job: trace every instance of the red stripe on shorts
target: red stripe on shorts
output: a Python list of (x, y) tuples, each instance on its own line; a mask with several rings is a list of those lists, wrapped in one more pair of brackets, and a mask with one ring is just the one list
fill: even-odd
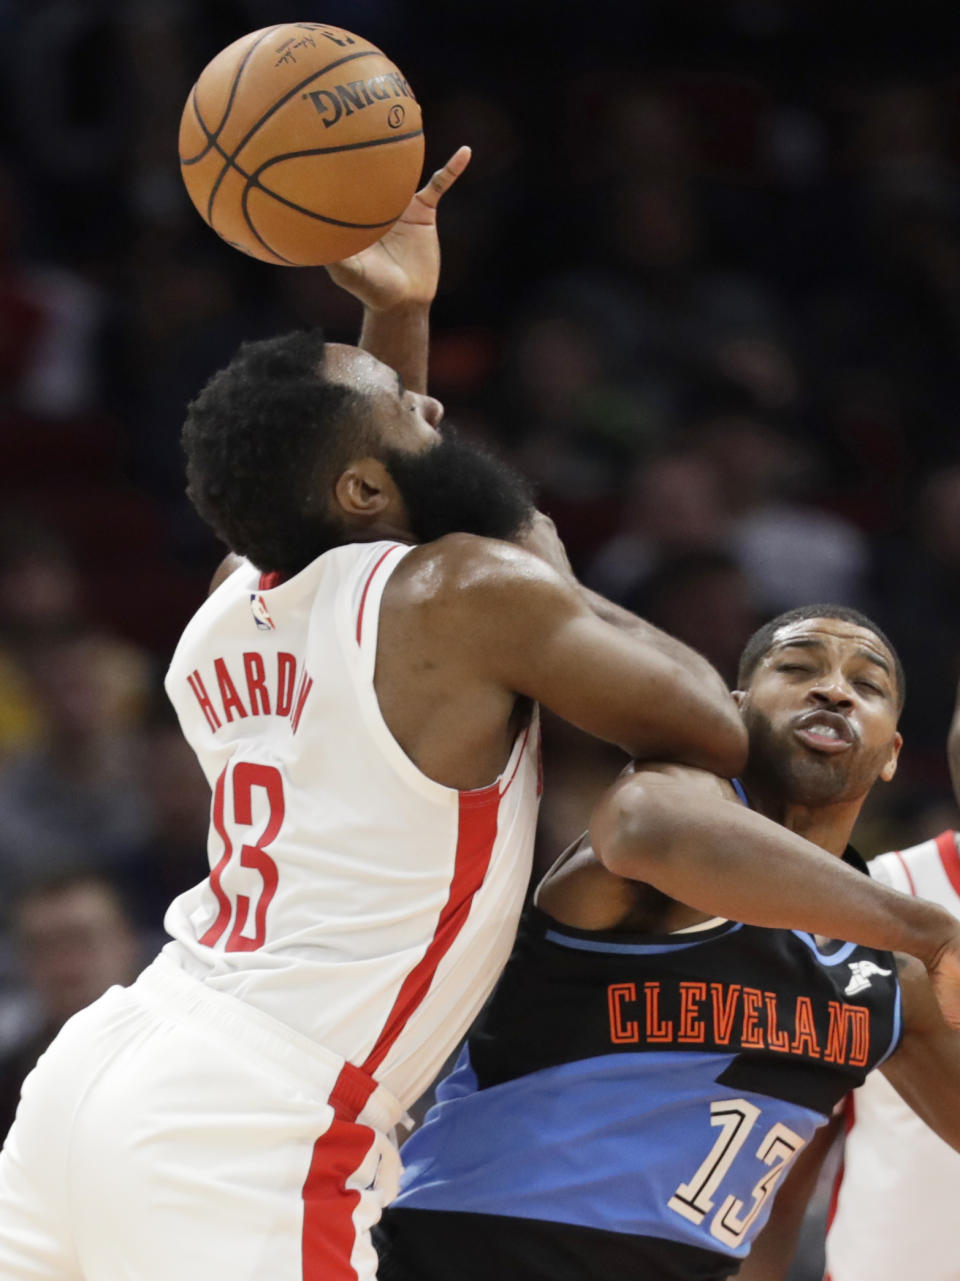
[(329, 1096), (335, 1118), (330, 1127), (315, 1143), (309, 1171), (302, 1190), (304, 1207), (302, 1241), (302, 1281), (357, 1281), (357, 1273), (350, 1261), (357, 1235), (353, 1215), (361, 1199), (361, 1192), (347, 1186), (369, 1152), (376, 1135), (370, 1128), (356, 1123), (357, 1116), (377, 1086), (350, 1064), (345, 1064)]
[(495, 783), (484, 789), (460, 793), (458, 839), (453, 874), (447, 900), (440, 914), (433, 937), (423, 957), (404, 980), (381, 1034), (362, 1066), (364, 1072), (371, 1074), (379, 1067), (428, 991), (440, 962), (455, 941), (468, 916), (474, 895), (483, 884), (496, 838), (500, 798), (499, 785)]

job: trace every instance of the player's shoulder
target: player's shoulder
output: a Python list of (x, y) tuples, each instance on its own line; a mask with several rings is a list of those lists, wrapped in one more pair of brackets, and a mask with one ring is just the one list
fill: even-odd
[(958, 833), (952, 829), (947, 829), (938, 835), (915, 845), (881, 854), (870, 861), (869, 870), (874, 878), (901, 891), (923, 897), (933, 897), (927, 880), (932, 873), (938, 880), (944, 872), (956, 894), (960, 897), (960, 854), (958, 850)]
[(411, 603), (422, 603), (444, 598), (460, 604), (481, 594), (493, 598), (498, 594), (511, 595), (524, 589), (535, 590), (537, 586), (552, 586), (560, 582), (559, 576), (541, 559), (525, 549), (508, 542), (465, 533), (452, 533), (431, 542), (415, 546), (399, 565), (393, 577), (392, 594)]

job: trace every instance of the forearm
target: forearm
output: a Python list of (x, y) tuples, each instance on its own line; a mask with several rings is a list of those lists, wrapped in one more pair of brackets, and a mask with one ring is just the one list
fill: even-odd
[(651, 884), (669, 897), (702, 911), (764, 927), (801, 929), (882, 949), (907, 952), (929, 965), (956, 929), (952, 916), (931, 903), (895, 892), (871, 880), (813, 844), (751, 810), (697, 795), (675, 795), (670, 788), (648, 788), (649, 795), (639, 796), (633, 793), (600, 805), (592, 829), (595, 852), (614, 873)]
[(750, 1252), (735, 1275), (738, 1281), (786, 1281), (795, 1252), (797, 1241), (802, 1221), (791, 1225), (789, 1230), (782, 1238), (778, 1232), (765, 1228), (752, 1246)]
[(960, 1032), (945, 1024), (929, 977), (913, 959), (897, 957), (902, 997), (903, 1038), (900, 1047), (880, 1069), (908, 1105), (945, 1142), (960, 1152), (960, 1109), (956, 1106), (960, 1092)]
[(840, 1130), (839, 1118), (833, 1118), (820, 1129), (798, 1157), (777, 1190), (769, 1219), (754, 1242), (748, 1256), (737, 1273), (737, 1281), (785, 1281), (794, 1258), (807, 1207), (815, 1188), (824, 1160)]
[(359, 345), (362, 349), (369, 352), (398, 373), (408, 389), (424, 394), (427, 390), (429, 342), (429, 304), (412, 303), (396, 306), (382, 311), (365, 307)]

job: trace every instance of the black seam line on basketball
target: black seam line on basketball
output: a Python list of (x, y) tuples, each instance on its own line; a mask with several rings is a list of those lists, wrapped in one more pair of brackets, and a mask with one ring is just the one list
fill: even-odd
[(330, 63), (319, 69), (293, 87), (270, 108), (265, 114), (261, 116), (231, 153), (212, 187), (208, 201), (206, 221), (213, 227), (212, 210), (214, 201), (222, 181), (228, 169), (234, 165), (235, 158), (247, 143), (269, 118), (288, 101), (302, 91), (306, 86), (317, 78), (346, 63), (372, 54), (383, 56), (380, 50), (373, 47), (347, 55)]
[[(323, 155), (390, 144), (422, 136), (423, 128), (407, 133), (325, 148), (310, 148), (277, 155), (266, 161), (253, 173), (249, 173), (235, 160), (229, 165), (242, 177), (248, 181), (258, 181), (259, 175), (272, 165), (284, 160), (312, 155)], [(230, 162), (230, 157), (217, 140), (212, 140), (211, 146), (226, 162)], [(272, 189), (262, 188), (273, 196)]]
[(207, 144), (200, 153), (190, 158), (180, 158), (181, 165), (191, 165), (196, 163), (207, 155), (213, 143), (216, 142), (225, 125), (233, 104), (240, 78), (249, 60), (259, 45), (277, 31), (282, 24), (278, 24), (264, 32), (259, 39), (252, 44), (235, 72), (224, 113), (218, 126), (211, 132), (206, 125), (200, 113), (197, 98), (197, 85), (199, 81), (194, 85), (191, 96), (195, 113), (199, 124), (207, 139)]
[(253, 190), (259, 190), (279, 203), (307, 217), (330, 225), (354, 229), (369, 230), (374, 230), (382, 227), (387, 228), (397, 221), (402, 211), (385, 220), (369, 224), (339, 220), (307, 209), (280, 195), (271, 189), (258, 182), (250, 181), (244, 189), (243, 200), (245, 204), (248, 197), (248, 193)]
[(335, 146), (319, 148), (311, 148), (280, 154), (263, 163), (252, 175), (256, 179), (268, 167), (283, 160), (311, 155), (325, 155), (385, 145), (422, 136), (423, 128), (417, 130), (385, 137)]
[[(258, 170), (251, 174), (235, 162), (231, 166), (245, 181), (242, 203), (242, 211), (251, 230), (268, 250), (289, 265), (299, 265), (283, 257), (265, 241), (252, 223), (246, 211), (246, 203), (249, 191), (256, 189), (280, 203), (308, 217), (336, 226), (368, 230), (389, 226), (397, 220), (398, 214), (384, 221), (371, 224), (365, 224), (338, 220), (312, 211), (288, 199), (262, 183), (259, 176), (263, 171), (281, 160), (314, 154), (324, 154), (311, 149), (279, 155), (264, 163)], [(325, 149), (325, 151), (350, 149), (378, 145), (418, 136), (424, 131), (420, 130), (406, 135), (356, 144), (350, 144), (342, 148)], [(215, 142), (211, 145), (222, 157), (227, 158), (219, 143)]]
[(248, 206), (249, 194), (255, 187), (248, 181), (244, 188), (241, 199), (241, 210), (245, 220), (251, 232), (265, 249), (286, 265), (294, 266), (303, 265), (295, 263), (281, 255), (266, 241), (252, 221)]
[[(385, 220), (367, 224), (340, 220), (314, 212), (288, 199), (259, 181), (259, 171), (249, 176), (244, 192), (244, 200), (249, 190), (257, 189), (283, 205), (310, 218), (335, 226), (367, 230), (371, 230), (392, 225), (399, 217), (402, 211)], [(269, 167), (270, 161), (265, 167)]]

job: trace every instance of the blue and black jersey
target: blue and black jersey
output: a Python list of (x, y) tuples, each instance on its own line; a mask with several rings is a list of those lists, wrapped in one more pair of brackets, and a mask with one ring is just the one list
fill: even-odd
[(379, 1232), (382, 1280), (577, 1281), (615, 1275), (651, 1281), (717, 1281), (734, 1273), (769, 1213), (773, 1193), (790, 1163), (839, 1101), (896, 1048), (900, 1034), (900, 994), (892, 955), (838, 941), (821, 947), (810, 934), (723, 921), (672, 934), (642, 936), (568, 928), (532, 906), (525, 914), (509, 964), (423, 1125), (404, 1147), (405, 1181)]

